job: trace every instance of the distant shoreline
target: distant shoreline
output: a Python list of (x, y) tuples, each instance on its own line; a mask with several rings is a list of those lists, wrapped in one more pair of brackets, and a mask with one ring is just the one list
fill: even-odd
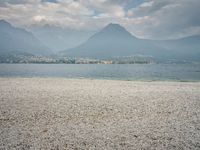
[(99, 81), (118, 81), (131, 82), (146, 83), (144, 82), (149, 83), (153, 82), (158, 83), (200, 83), (200, 80), (146, 80), (148, 79), (140, 80), (135, 80), (125, 79), (109, 78), (88, 78), (82, 77), (76, 78), (70, 77), (72, 78), (68, 77), (33, 77), (35, 76), (31, 77), (15, 76), (0, 76), (0, 80), (1, 78), (4, 79), (32, 79), (52, 79), (56, 80), (54, 79), (63, 80), (85, 80), (89, 81), (87, 82), (96, 80)]

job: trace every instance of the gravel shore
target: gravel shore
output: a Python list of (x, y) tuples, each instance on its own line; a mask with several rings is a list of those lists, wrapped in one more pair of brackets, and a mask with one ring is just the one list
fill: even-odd
[(19, 149), (17, 150), (26, 149), (56, 149), (100, 149), (104, 150), (115, 149), (133, 149), (137, 150), (144, 149), (148, 150), (153, 149), (191, 149), (195, 150), (200, 149), (200, 82), (195, 83), (187, 82), (143, 82), (125, 81), (103, 80), (75, 79), (53, 78), (0, 78), (0, 149)]

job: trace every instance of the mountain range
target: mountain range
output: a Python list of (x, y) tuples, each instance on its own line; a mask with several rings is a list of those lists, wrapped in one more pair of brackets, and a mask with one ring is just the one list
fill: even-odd
[[(87, 36), (90, 36), (84, 33), (82, 38), (78, 38), (79, 34), (73, 31), (69, 32), (69, 30), (64, 30), (57, 28), (48, 26), (35, 30), (28, 31), (24, 29), (15, 27), (9, 23), (3, 20), (0, 20), (0, 55), (5, 54), (17, 54), (21, 53), (27, 55), (50, 55), (54, 53), (58, 54), (60, 56), (82, 58), (90, 58), (103, 59), (120, 57), (135, 56), (151, 57), (157, 60), (162, 61), (170, 60), (193, 61), (200, 61), (200, 35), (197, 35), (174, 40), (157, 40), (141, 39), (134, 36), (130, 33), (123, 27), (121, 25), (112, 23), (107, 25), (101, 30), (95, 33), (86, 40)], [(64, 40), (59, 41), (59, 35), (65, 39), (70, 39), (65, 42), (73, 44), (66, 46), (66, 50), (58, 52), (61, 49), (65, 47)], [(73, 43), (76, 39), (82, 41)], [(53, 50), (50, 49), (53, 47)]]
[(172, 40), (156, 40), (140, 39), (136, 37), (131, 34), (123, 27), (117, 24), (113, 24), (111, 23), (98, 32), (92, 36), (84, 43), (74, 48), (63, 51), (62, 52), (63, 55), (73, 57), (101, 58), (109, 58), (126, 56), (137, 55), (150, 56), (158, 60), (165, 60), (174, 59), (191, 61), (192, 60), (196, 61), (200, 61), (200, 36), (193, 36), (180, 39)]

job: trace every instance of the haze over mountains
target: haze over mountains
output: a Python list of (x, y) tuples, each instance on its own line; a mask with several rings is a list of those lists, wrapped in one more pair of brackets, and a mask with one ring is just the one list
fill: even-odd
[(65, 51), (66, 55), (74, 57), (84, 57), (103, 58), (107, 57), (124, 56), (140, 54), (146, 54), (150, 55), (153, 51), (152, 50), (156, 48), (155, 46), (148, 42), (148, 40), (142, 40), (135, 37), (130, 34), (126, 29), (121, 26), (117, 24), (113, 24), (111, 23), (88, 39), (88, 41), (84, 43), (77, 47)]
[(176, 40), (162, 40), (162, 41), (142, 39), (137, 38), (130, 34), (126, 29), (121, 26), (117, 24), (109, 24), (104, 28), (100, 31), (89, 38), (87, 42), (84, 43), (77, 47), (61, 52), (67, 56), (76, 57), (102, 58), (106, 58), (135, 55), (151, 56), (155, 58), (160, 60), (173, 59), (196, 60), (200, 60), (200, 36), (194, 36)]
[(94, 34), (94, 31), (87, 31), (70, 29), (53, 26), (47, 24), (43, 26), (38, 26), (36, 25), (31, 27), (30, 30), (40, 41), (47, 44), (49, 48), (51, 48), (54, 52), (58, 52), (67, 49), (72, 48), (79, 45), (84, 42), (93, 34)]
[(0, 52), (3, 53), (13, 53), (17, 52), (17, 53), (21, 52), (24, 53), (28, 53), (38, 55), (47, 55), (53, 52), (44, 44), (40, 41), (30, 32), (26, 31), (26, 30), (21, 28), (17, 28), (13, 26), (9, 23), (3, 20), (0, 20)]
[[(162, 61), (173, 59), (191, 61), (200, 61), (200, 36), (198, 35), (175, 40), (164, 40), (160, 41), (156, 40), (140, 39), (136, 37), (131, 34), (123, 27), (118, 24), (110, 24), (105, 27), (101, 30), (90, 37), (89, 36), (93, 33), (86, 33), (75, 31), (66, 30), (54, 27), (46, 26), (43, 28), (35, 29), (30, 30), (35, 33), (33, 34), (23, 29), (15, 27), (2, 19), (0, 22), (0, 54), (4, 53), (11, 54), (15, 52), (21, 52), (29, 54), (38, 55), (48, 55), (52, 54), (51, 49), (52, 48), (54, 53), (56, 53), (60, 56), (72, 57), (91, 58), (95, 58), (99, 59), (131, 56), (140, 55), (146, 57), (151, 57), (157, 60)], [(58, 52), (63, 49), (67, 49), (64, 51)], [(90, 39), (86, 40), (88, 36)], [(81, 44), (78, 46), (76, 45)]]

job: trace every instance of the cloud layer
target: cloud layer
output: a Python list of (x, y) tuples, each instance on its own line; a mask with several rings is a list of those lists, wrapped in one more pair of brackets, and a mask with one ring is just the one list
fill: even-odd
[(151, 0), (82, 0), (0, 0), (0, 19), (4, 19), (18, 26), (24, 26), (28, 27), (34, 25), (41, 25), (48, 24), (58, 26), (65, 28), (71, 28), (81, 30), (96, 30), (101, 28), (110, 22), (119, 23), (124, 26), (135, 35), (143, 38), (162, 39), (175, 38), (187, 36), (196, 34), (200, 34), (200, 10), (199, 8), (200, 4), (199, 0)]

